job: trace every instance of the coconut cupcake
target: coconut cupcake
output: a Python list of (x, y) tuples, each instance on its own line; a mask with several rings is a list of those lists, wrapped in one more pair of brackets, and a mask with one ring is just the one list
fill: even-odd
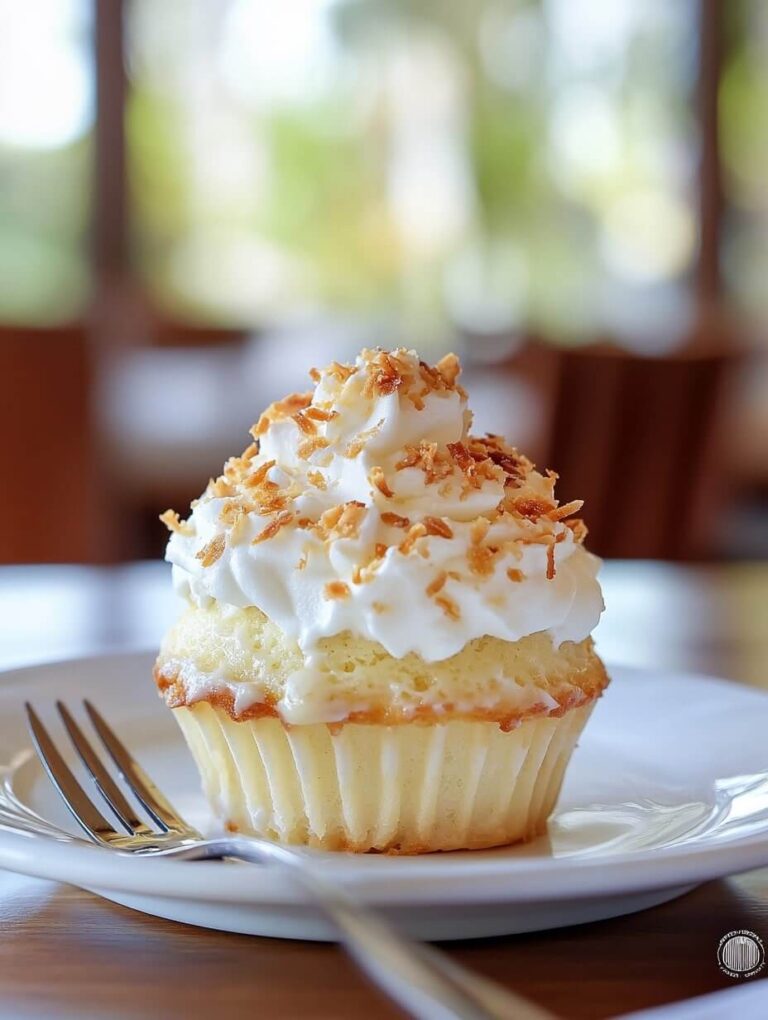
[(311, 373), (314, 389), (273, 404), (252, 428), (253, 442), (194, 503), (187, 522), (170, 510), (162, 517), (172, 532), (166, 555), (186, 608), (163, 642), (154, 672), (157, 684), (185, 734), (213, 808), (230, 829), (286, 842), (353, 851), (419, 852), (487, 847), (528, 839), (542, 832), (557, 799), (571, 751), (608, 679), (590, 637), (602, 610), (597, 558), (585, 551), (580, 501), (558, 505), (553, 472), (543, 474), (498, 435), (473, 436), (457, 358), (450, 354), (432, 368), (404, 349), (363, 351), (354, 365), (334, 364)]

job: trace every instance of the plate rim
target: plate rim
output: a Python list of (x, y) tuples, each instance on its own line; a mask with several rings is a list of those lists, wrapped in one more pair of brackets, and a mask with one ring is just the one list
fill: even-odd
[[(541, 902), (559, 899), (577, 900), (690, 885), (768, 865), (768, 821), (765, 829), (718, 844), (683, 844), (581, 858), (467, 856), (483, 852), (462, 851), (457, 854), (372, 858), (388, 864), (353, 870), (344, 867), (358, 858), (353, 854), (310, 855), (320, 869), (371, 903), (414, 906), (431, 904)], [(194, 899), (198, 902), (272, 906), (306, 904), (306, 897), (291, 880), (274, 870), (267, 882), (255, 880), (249, 889), (238, 877), (240, 866), (223, 866), (216, 862), (196, 862), (197, 877), (202, 869), (208, 880), (190, 888), (188, 862), (129, 857), (83, 840), (60, 842), (50, 837), (20, 835), (0, 829), (0, 868), (85, 887), (136, 895), (156, 895), (174, 899)], [(134, 648), (59, 659), (0, 670), (0, 695), (17, 681), (28, 681), (30, 674), (55, 671), (82, 663), (90, 666), (144, 659), (154, 654), (153, 649)], [(667, 667), (649, 668), (609, 662), (607, 669), (632, 678), (665, 674), (738, 690), (739, 694), (768, 701), (768, 692), (712, 675)]]

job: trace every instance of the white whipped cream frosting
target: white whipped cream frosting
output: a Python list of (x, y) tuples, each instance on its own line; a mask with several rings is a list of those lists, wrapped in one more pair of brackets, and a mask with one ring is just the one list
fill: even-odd
[[(246, 475), (273, 461), (265, 477), (289, 494), (288, 511), (248, 512), (234, 528), (226, 522), (231, 496), (217, 495), (211, 486), (194, 506), (188, 523), (171, 535), (166, 554), (178, 593), (200, 606), (212, 599), (236, 607), (258, 607), (310, 656), (320, 639), (348, 631), (381, 644), (395, 658), (413, 651), (429, 662), (456, 654), (471, 640), (487, 634), (510, 642), (543, 630), (556, 642), (585, 640), (597, 624), (604, 603), (596, 576), (601, 562), (576, 541), (572, 530), (564, 521), (528, 518), (515, 512), (497, 512), (505, 494), (505, 471), (494, 465), (473, 489), (458, 468), (438, 482), (430, 482), (421, 467), (396, 467), (423, 440), (445, 452), (448, 444), (467, 442), (471, 419), (461, 387), (433, 389), (414, 402), (403, 386), (386, 393), (370, 386), (371, 352), (362, 352), (351, 375), (327, 370), (321, 374), (310, 403), (331, 419), (312, 423), (318, 438), (328, 444), (306, 455), (306, 435), (291, 415), (273, 420), (248, 460)], [(308, 525), (327, 511), (351, 500), (365, 505), (356, 535), (330, 539)], [(381, 515), (394, 513), (416, 524), (427, 515), (442, 519), (453, 537), (425, 534), (404, 551), (398, 548), (409, 530), (384, 522)], [(474, 543), (478, 516), (490, 521), (483, 543), (494, 550), (491, 572), (473, 571), (468, 554)], [(553, 482), (528, 470), (520, 492), (551, 499)], [(418, 378), (419, 360), (415, 352), (397, 351), (398, 362)], [(287, 512), (292, 515), (271, 538), (254, 542), (269, 524)], [(388, 548), (363, 581), (356, 569), (370, 562), (378, 543)], [(214, 542), (224, 545), (214, 562), (205, 565), (204, 550)], [(449, 575), (437, 595), (430, 589), (444, 573)], [(389, 497), (370, 478), (384, 478)], [(249, 491), (238, 482), (238, 493)]]

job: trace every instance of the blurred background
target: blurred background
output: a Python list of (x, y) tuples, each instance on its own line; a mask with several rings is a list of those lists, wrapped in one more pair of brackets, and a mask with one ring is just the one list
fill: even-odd
[(306, 384), (306, 369), (374, 344), (415, 346), (430, 360), (453, 348), (462, 355), (479, 431), (499, 431), (561, 477), (562, 498), (585, 497), (592, 549), (606, 556), (678, 559), (758, 558), (768, 555), (768, 5), (758, 0), (439, 0), (123, 0), (0, 0), (0, 534), (0, 562), (110, 561), (160, 555), (166, 536), (156, 514), (170, 505), (183, 510), (228, 455), (245, 447), (247, 430), (267, 402)]

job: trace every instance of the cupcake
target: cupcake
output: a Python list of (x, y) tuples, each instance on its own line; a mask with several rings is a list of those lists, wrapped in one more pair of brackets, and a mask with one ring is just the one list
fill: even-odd
[(186, 522), (171, 510), (161, 516), (172, 532), (166, 556), (185, 607), (163, 642), (153, 675), (185, 735), (212, 807), (227, 828), (283, 842), (337, 850), (406, 853), (489, 847), (532, 838), (546, 829), (574, 746), (608, 678), (590, 637), (602, 610), (597, 558), (585, 550), (580, 500), (558, 504), (554, 472), (538, 473), (530, 461), (498, 435), (475, 436), (454, 354), (429, 367), (413, 350), (363, 351), (353, 365), (335, 363), (310, 373), (314, 388), (270, 405), (251, 430), (253, 441), (196, 500)]

